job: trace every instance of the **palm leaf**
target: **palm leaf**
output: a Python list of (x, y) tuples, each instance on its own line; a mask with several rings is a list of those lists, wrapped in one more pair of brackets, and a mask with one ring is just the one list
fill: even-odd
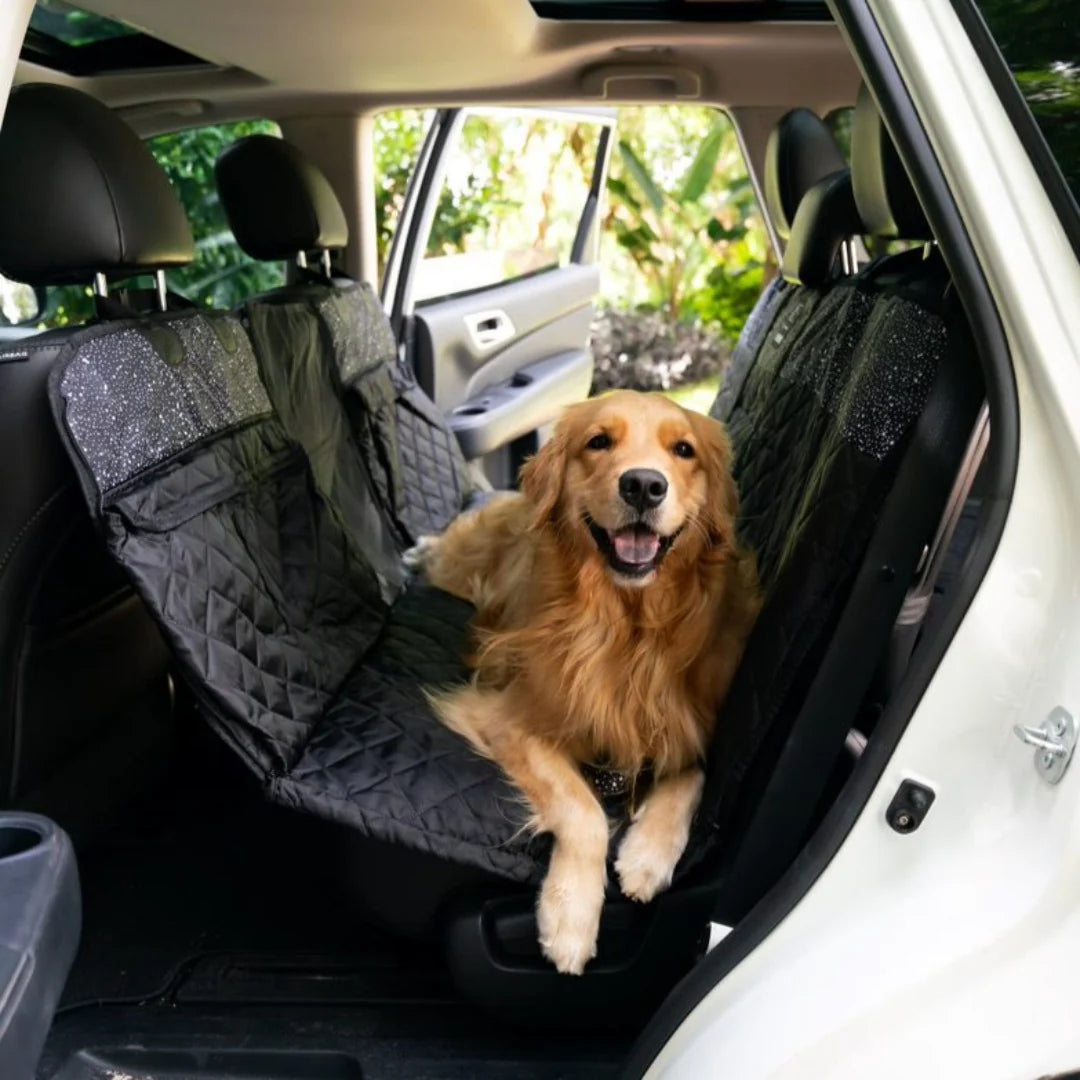
[(656, 212), (661, 212), (664, 204), (664, 196), (651, 177), (643, 164), (626, 141), (620, 139), (619, 146), (620, 154), (627, 170)]
[(678, 199), (680, 204), (693, 203), (700, 199), (715, 172), (723, 138), (726, 132), (726, 125), (717, 122), (702, 141), (694, 158), (686, 173)]

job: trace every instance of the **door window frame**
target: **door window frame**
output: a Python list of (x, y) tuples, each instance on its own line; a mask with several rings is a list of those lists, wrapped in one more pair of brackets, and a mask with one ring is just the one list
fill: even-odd
[[(403, 341), (403, 330), (417, 303), (414, 294), (416, 271), (425, 254), (449, 160), (449, 154), (466, 120), (473, 114), (488, 117), (511, 116), (552, 119), (598, 124), (601, 128), (593, 171), (571, 250), (569, 264), (586, 265), (596, 262), (599, 252), (599, 221), (611, 144), (617, 113), (610, 107), (562, 108), (464, 107), (437, 110), (427, 133), (411, 179), (391, 245), (380, 289), (381, 298), (398, 341)], [(489, 288), (497, 288), (512, 280), (527, 280), (528, 274), (468, 290), (478, 294)]]

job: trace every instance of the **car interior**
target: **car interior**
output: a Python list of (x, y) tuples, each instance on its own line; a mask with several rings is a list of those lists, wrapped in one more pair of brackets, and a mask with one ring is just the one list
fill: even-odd
[[(251, 0), (87, 0), (79, 7), (112, 20), (116, 35), (72, 44), (48, 32), (60, 3), (37, 4), (0, 131), (0, 274), (41, 294), (64, 285), (88, 289), (92, 314), (67, 326), (7, 328), (0, 346), (0, 913), (18, 928), (0, 944), (0, 994), (0, 1063), (32, 1053), (41, 1077), (620, 1076), (637, 1035), (710, 946), (710, 927), (738, 928), (789, 871), (848, 786), (962, 569), (977, 523), (989, 433), (983, 368), (959, 291), (871, 90), (826, 5), (806, 0), (682, 3), (675, 0), (335, 1), (311, 6)], [(781, 268), (747, 319), (711, 414), (729, 426), (741, 499), (740, 535), (757, 552), (765, 602), (710, 747), (705, 794), (672, 888), (645, 907), (608, 890), (597, 957), (579, 978), (558, 975), (540, 955), (533, 906), (549, 848), (530, 834), (509, 781), (436, 720), (423, 690), (467, 678), (469, 606), (432, 588), (402, 560), (413, 543), (514, 484), (563, 406), (588, 395), (594, 367), (589, 342), (613, 104), (710, 103), (732, 117)], [(562, 109), (597, 126), (592, 176), (564, 263), (487, 285), (428, 296), (416, 276), (446, 152), (471, 106)], [(253, 262), (285, 266), (284, 283), (226, 310), (195, 304), (169, 283), (196, 255), (186, 210), (144, 141), (163, 132), (253, 117), (275, 121), (282, 135), (250, 134), (224, 148), (209, 179), (236, 241)], [(435, 109), (381, 281), (373, 257), (372, 116), (411, 103)], [(850, 148), (842, 147), (824, 117), (851, 109)], [(37, 956), (28, 980), (3, 957)]]

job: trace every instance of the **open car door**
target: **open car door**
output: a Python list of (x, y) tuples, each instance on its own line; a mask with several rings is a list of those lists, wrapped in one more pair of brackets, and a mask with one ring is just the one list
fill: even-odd
[(441, 109), (435, 115), (409, 189), (383, 280), (383, 299), (411, 367), (425, 391), (448, 416), (468, 460), (479, 462), (495, 487), (512, 488), (521, 462), (534, 451), (563, 406), (588, 396), (594, 370), (588, 338), (601, 276), (597, 260), (605, 179), (615, 116), (614, 109), (498, 109)]

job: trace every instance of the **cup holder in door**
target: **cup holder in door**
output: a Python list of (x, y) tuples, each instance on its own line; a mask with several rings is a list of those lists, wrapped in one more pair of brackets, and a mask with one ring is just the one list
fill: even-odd
[(0, 861), (28, 852), (42, 843), (43, 837), (39, 831), (25, 825), (0, 825)]

